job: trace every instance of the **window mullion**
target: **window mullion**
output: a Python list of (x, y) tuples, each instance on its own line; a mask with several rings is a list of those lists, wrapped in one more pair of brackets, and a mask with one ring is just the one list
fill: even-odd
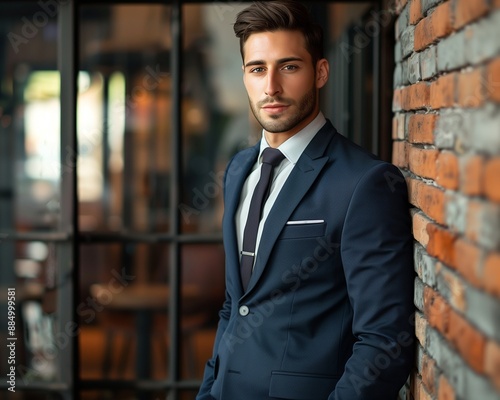
[[(170, 210), (171, 232), (173, 236), (170, 255), (170, 272), (169, 276), (171, 291), (169, 314), (171, 343), (169, 356), (169, 368), (173, 382), (179, 382), (181, 373), (180, 368), (180, 305), (181, 296), (180, 263), (180, 243), (178, 239), (181, 229), (178, 208), (182, 183), (182, 121), (181, 117), (182, 109), (182, 48), (182, 0), (175, 0), (172, 4), (171, 26), (172, 44), (171, 53), (172, 95), (172, 132), (171, 155), (172, 165), (170, 186)], [(179, 396), (177, 389), (173, 389), (172, 400), (177, 400)]]
[[(61, 381), (67, 384), (71, 388), (63, 393), (64, 398), (72, 398), (72, 389), (78, 378), (78, 345), (75, 304), (76, 290), (78, 283), (76, 243), (76, 234), (78, 230), (77, 193), (76, 189), (77, 161), (74, 155), (78, 153), (76, 133), (77, 55), (77, 35), (75, 13), (75, 0), (72, 0), (59, 8), (58, 23), (59, 27), (58, 48), (58, 66), (61, 78), (60, 101), (61, 117), (60, 121), (61, 131), (61, 190), (59, 231), (70, 233), (71, 239), (58, 243), (57, 271), (58, 303), (58, 315), (56, 327), (56, 335), (67, 336), (67, 344), (58, 346), (59, 373)], [(66, 281), (66, 276), (72, 276), (71, 281)]]

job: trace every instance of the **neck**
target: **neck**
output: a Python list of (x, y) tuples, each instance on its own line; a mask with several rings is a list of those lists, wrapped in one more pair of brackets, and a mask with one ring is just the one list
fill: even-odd
[(304, 120), (289, 131), (283, 132), (274, 133), (264, 130), (264, 135), (269, 146), (273, 148), (277, 148), (278, 147), (287, 140), (299, 132), (307, 126), (316, 118), (319, 113), (319, 108), (308, 118)]

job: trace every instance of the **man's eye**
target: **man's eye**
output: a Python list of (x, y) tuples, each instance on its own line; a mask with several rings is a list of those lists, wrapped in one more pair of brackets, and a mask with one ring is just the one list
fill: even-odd
[(252, 69), (251, 70), (250, 72), (254, 73), (253, 72), (259, 73), (264, 71), (264, 68), (260, 67), (257, 67)]
[(285, 70), (292, 71), (297, 69), (298, 67), (295, 65), (287, 65), (282, 68)]

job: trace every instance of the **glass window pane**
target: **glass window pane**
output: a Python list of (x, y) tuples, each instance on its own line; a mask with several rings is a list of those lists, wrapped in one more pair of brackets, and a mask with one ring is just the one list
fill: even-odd
[(116, 244), (82, 245), (80, 255), (81, 274), (80, 301), (77, 307), (81, 331), (79, 338), (81, 379), (166, 379), (168, 362), (168, 309), (170, 290), (168, 284), (169, 244), (152, 245), (123, 243)]
[(223, 245), (205, 244), (182, 245), (181, 252), (181, 278), (182, 286), (181, 329), (182, 333), (181, 338), (181, 367), (183, 379), (202, 379), (206, 360), (212, 355), (213, 342), (218, 321), (218, 313), (224, 300), (224, 252)]
[(78, 105), (78, 136), (79, 140), (78, 181), (80, 228), (84, 231), (115, 231), (128, 230), (152, 232), (164, 232), (169, 230), (169, 187), (171, 166), (170, 145), (171, 96), (170, 55), (171, 42), (170, 31), (170, 7), (156, 4), (130, 4), (110, 5), (95, 4), (80, 6), (80, 71)]
[(4, 33), (0, 42), (0, 158), (2, 162), (0, 170), (0, 231), (23, 230), (55, 230), (59, 221), (60, 176), (68, 166), (60, 165), (60, 100), (59, 73), (57, 69), (57, 13), (49, 13), (42, 10), (36, 1), (23, 2), (23, 6), (19, 8), (19, 3), (14, 1), (0, 3), (0, 32)]
[(183, 11), (184, 18), (183, 91), (182, 105), (183, 113), (183, 183), (179, 208), (183, 232), (195, 232), (200, 233), (221, 231), (222, 200), (222, 182), (224, 170), (228, 161), (235, 152), (256, 142), (261, 133), (250, 116), (247, 98), (243, 84), (239, 51), (239, 44), (232, 30), (232, 24), (238, 12), (246, 6), (242, 3), (185, 4)]
[[(57, 274), (59, 247), (58, 243), (37, 241), (25, 242), (3, 241), (0, 245), (0, 259), (2, 263), (0, 290), (0, 306), (5, 311), (0, 317), (0, 338), (3, 343), (14, 343), (14, 364), (0, 363), (0, 372), (4, 377), (10, 370), (10, 366), (14, 365), (19, 385), (40, 382), (55, 382), (59, 380), (61, 371), (60, 358), (64, 352), (70, 351), (68, 344), (78, 333), (75, 326), (71, 324), (61, 325), (57, 300), (59, 288), (70, 282)], [(10, 347), (0, 345), (0, 357), (6, 361), (11, 354)]]

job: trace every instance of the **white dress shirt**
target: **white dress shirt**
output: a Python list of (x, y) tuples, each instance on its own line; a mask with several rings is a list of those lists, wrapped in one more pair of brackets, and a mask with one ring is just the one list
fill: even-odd
[[(257, 235), (255, 254), (258, 254), (258, 249), (263, 227), (270, 211), (278, 195), (296, 163), (307, 146), (317, 133), (323, 126), (326, 122), (324, 115), (320, 111), (315, 119), (304, 128), (288, 139), (277, 148), (284, 154), (285, 158), (279, 165), (275, 167), (269, 196), (264, 205)], [(262, 161), (262, 153), (265, 148), (269, 147), (263, 131), (258, 158), (243, 186), (238, 209), (235, 218), (239, 254), (242, 250), (243, 235), (252, 196), (260, 176)]]

